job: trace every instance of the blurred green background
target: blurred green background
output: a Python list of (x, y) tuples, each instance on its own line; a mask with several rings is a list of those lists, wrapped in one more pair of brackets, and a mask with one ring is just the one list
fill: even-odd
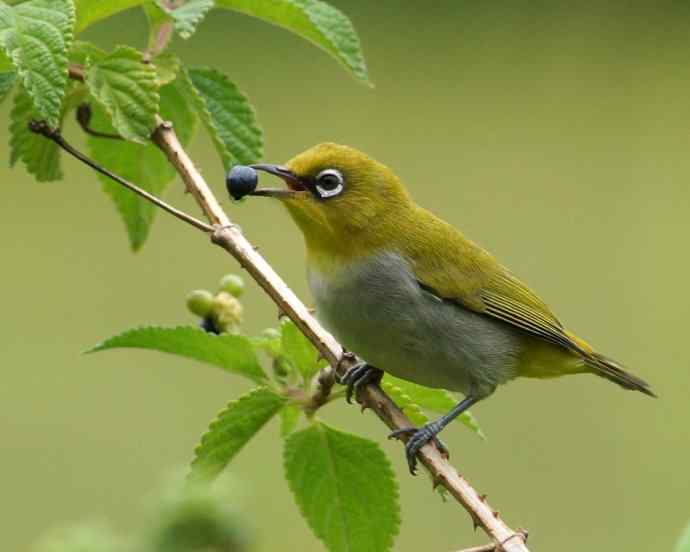
[[(281, 162), (319, 141), (336, 141), (356, 146), (396, 169), (420, 202), (464, 230), (538, 290), (569, 326), (653, 384), (660, 400), (624, 392), (596, 377), (513, 382), (475, 410), (489, 439), (484, 444), (458, 425), (444, 433), (455, 463), (513, 526), (529, 528), (532, 550), (669, 550), (690, 516), (689, 374), (687, 345), (690, 194), (688, 37), (690, 33), (690, 4), (660, 3), (433, 2), (337, 1), (359, 30), (376, 89), (358, 85), (328, 56), (294, 35), (230, 11), (213, 13), (190, 43), (175, 42), (175, 50), (190, 63), (215, 65), (235, 80), (254, 102), (267, 136), (266, 160)], [(83, 518), (109, 518), (122, 532), (141, 525), (139, 503), (174, 469), (185, 465), (208, 422), (227, 401), (248, 389), (246, 382), (208, 367), (153, 353), (135, 351), (83, 356), (79, 353), (106, 336), (140, 323), (193, 323), (183, 304), (189, 289), (214, 286), (221, 275), (239, 267), (198, 233), (165, 215), (159, 215), (148, 243), (138, 255), (129, 252), (124, 229), (93, 173), (67, 158), (65, 182), (39, 186), (21, 169), (1, 169), (5, 197), (0, 201), (3, 316), (0, 320), (0, 401), (2, 549), (23, 551), (47, 528)], [(400, 446), (386, 440), (384, 427), (369, 413), (337, 404), (322, 413), (331, 424), (375, 438), (389, 453), (400, 477), (403, 523), (395, 550), (452, 550), (486, 541), (459, 507), (432, 494), (427, 478), (407, 476)], [(322, 550), (298, 513), (283, 478), (277, 425), (273, 422), (232, 464), (232, 474), (244, 485), (242, 507), (256, 534), (257, 550)], [(308, 300), (300, 235), (277, 203), (253, 199), (240, 206), (225, 203), (230, 214), (299, 295)], [(129, 12), (91, 29), (85, 36), (107, 46), (117, 43), (144, 45), (145, 23), (140, 12)], [(276, 324), (276, 307), (251, 283), (245, 296), (247, 332)], [(190, 151), (221, 195), (223, 173), (208, 139), (200, 133)], [(194, 209), (176, 181), (166, 195), (175, 205)], [(6, 133), (9, 101), (2, 108), (2, 131)], [(72, 122), (65, 134), (83, 143)]]

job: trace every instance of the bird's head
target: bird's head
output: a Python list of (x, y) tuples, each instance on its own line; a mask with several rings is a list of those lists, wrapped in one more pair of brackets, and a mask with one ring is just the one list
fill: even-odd
[(257, 195), (271, 196), (281, 200), (303, 233), (308, 247), (334, 253), (371, 244), (387, 221), (393, 221), (410, 203), (410, 198), (398, 178), (389, 168), (351, 147), (330, 143), (323, 143), (309, 149), (293, 158), (285, 166), (266, 164), (252, 165), (257, 170), (264, 171), (279, 177), (286, 183), (287, 189), (262, 189)]

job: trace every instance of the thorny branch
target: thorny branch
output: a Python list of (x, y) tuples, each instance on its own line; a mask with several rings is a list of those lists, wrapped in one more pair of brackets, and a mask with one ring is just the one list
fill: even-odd
[[(56, 130), (50, 129), (43, 123), (32, 122), (31, 129), (52, 140), (68, 152), (95, 170), (111, 178), (182, 220), (211, 235), (211, 241), (231, 254), (314, 345), (322, 356), (331, 365), (318, 376), (317, 389), (312, 401), (326, 402), (336, 377), (342, 377), (355, 363), (353, 356), (345, 354), (343, 347), (324, 329), (282, 279), (244, 236), (238, 227), (232, 223), (179, 141), (171, 124), (159, 119), (151, 139), (162, 151), (176, 170), (208, 220), (210, 225), (176, 209), (97, 164), (68, 144)], [(507, 552), (529, 552), (525, 544), (526, 533), (513, 531), (486, 501), (455, 469), (433, 444), (428, 444), (419, 451), (418, 458), (432, 475), (434, 486), (443, 485), (448, 491), (469, 513), (475, 526), (480, 526), (495, 543), (475, 550), (493, 550)], [(369, 408), (391, 429), (407, 428), (413, 424), (379, 386), (370, 384), (359, 390), (358, 399), (363, 408)], [(83, 80), (83, 71), (78, 67), (70, 67), (70, 75), (77, 80)]]

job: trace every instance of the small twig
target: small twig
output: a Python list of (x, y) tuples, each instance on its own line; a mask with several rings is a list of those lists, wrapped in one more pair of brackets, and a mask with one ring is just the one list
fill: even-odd
[(157, 30), (154, 38), (145, 52), (143, 58), (144, 63), (150, 63), (151, 59), (163, 52), (173, 37), (174, 29), (174, 25), (172, 21), (166, 21), (160, 25), (160, 26)]
[(320, 371), (316, 379), (316, 388), (311, 397), (311, 401), (306, 410), (307, 416), (311, 415), (317, 411), (322, 406), (329, 402), (331, 391), (335, 383), (335, 372), (330, 365), (324, 369)]
[(90, 124), (92, 113), (91, 106), (85, 102), (78, 106), (75, 113), (77, 122), (85, 133), (95, 137), (110, 139), (123, 140), (124, 138), (118, 134), (102, 132), (94, 129), (90, 126)]
[(64, 140), (59, 131), (51, 128), (43, 121), (32, 121), (28, 122), (30, 130), (51, 140), (71, 155), (100, 173), (110, 178), (130, 190), (146, 199), (172, 215), (205, 232), (210, 233), (214, 232), (214, 227), (189, 215), (188, 214), (173, 207), (152, 194), (135, 185), (116, 174), (111, 172), (98, 164), (77, 150)]
[(85, 81), (85, 72), (84, 67), (78, 64), (71, 63), (68, 68), (68, 74), (71, 79), (76, 80), (83, 82)]

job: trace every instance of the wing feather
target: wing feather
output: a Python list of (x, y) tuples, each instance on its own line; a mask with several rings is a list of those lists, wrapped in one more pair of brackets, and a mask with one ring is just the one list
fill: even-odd
[[(577, 353), (587, 355), (587, 351), (574, 339), (548, 307), (537, 295), (491, 255), (473, 242), (464, 238), (457, 230), (425, 211), (420, 211), (420, 215), (428, 219), (424, 228), (426, 232), (415, 240), (405, 242), (402, 246), (421, 286), (442, 299), (455, 302), (469, 309), (503, 321), (532, 335)], [(438, 243), (444, 243), (444, 254), (439, 254)]]

